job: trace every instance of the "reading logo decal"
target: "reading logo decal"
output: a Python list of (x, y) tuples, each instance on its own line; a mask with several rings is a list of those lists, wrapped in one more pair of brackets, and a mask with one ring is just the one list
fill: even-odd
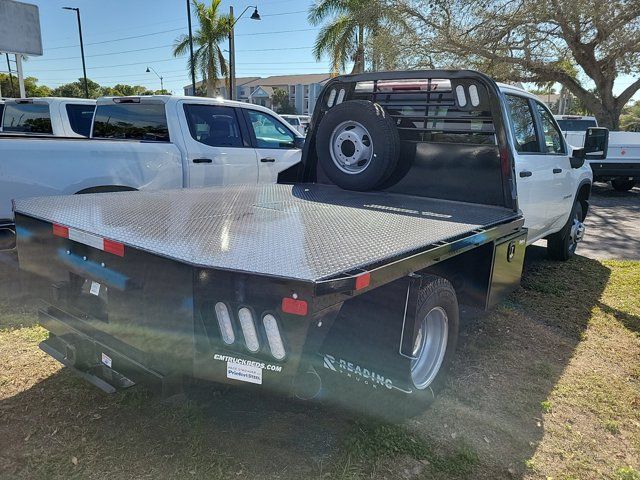
[(328, 369), (334, 372), (339, 373), (353, 379), (358, 382), (362, 382), (367, 385), (370, 385), (374, 388), (381, 386), (391, 389), (395, 388), (391, 379), (385, 377), (371, 370), (340, 358), (336, 359), (333, 355), (325, 354), (323, 356), (323, 366)]

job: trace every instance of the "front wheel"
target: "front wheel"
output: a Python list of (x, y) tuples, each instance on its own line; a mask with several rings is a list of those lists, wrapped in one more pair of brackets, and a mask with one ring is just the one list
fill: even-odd
[(612, 187), (617, 191), (624, 192), (631, 190), (636, 184), (635, 180), (622, 179), (618, 178), (612, 180), (611, 183)]
[(565, 261), (573, 257), (575, 253), (578, 243), (584, 238), (585, 227), (583, 221), (584, 218), (581, 201), (576, 201), (573, 206), (571, 214), (567, 223), (562, 230), (548, 237), (547, 249), (548, 255), (551, 259)]

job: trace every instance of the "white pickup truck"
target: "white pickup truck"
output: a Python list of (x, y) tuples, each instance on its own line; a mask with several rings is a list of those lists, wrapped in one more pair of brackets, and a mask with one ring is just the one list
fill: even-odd
[(0, 131), (13, 134), (38, 135), (50, 135), (66, 137), (88, 137), (95, 108), (96, 100), (88, 99), (48, 97), (16, 99), (5, 99), (4, 112), (0, 111), (1, 127)]
[[(589, 163), (593, 171), (595, 181), (610, 181), (613, 188), (618, 191), (627, 191), (633, 188), (640, 179), (640, 133), (636, 132), (613, 131), (609, 133), (607, 155), (606, 159), (589, 161)], [(576, 146), (583, 145), (586, 129), (598, 126), (596, 118), (591, 116), (557, 115), (555, 117), (568, 143)]]
[(276, 182), (278, 173), (299, 162), (304, 138), (272, 111), (257, 105), (206, 98), (167, 96), (144, 96), (140, 97), (107, 97), (98, 99), (90, 138), (64, 138), (48, 136), (1, 135), (0, 144), (0, 248), (11, 248), (13, 241), (13, 223), (12, 200), (28, 197), (130, 190), (153, 190), (220, 185)]
[(520, 283), (526, 245), (546, 236), (550, 255), (563, 261), (571, 257), (584, 231), (592, 174), (584, 158), (605, 155), (606, 129), (588, 129), (583, 149), (568, 146), (550, 111), (530, 93), (498, 84), (478, 72), (449, 70), (364, 73), (333, 78), (326, 84), (316, 104), (301, 163), (280, 174), (276, 185), (223, 186), (199, 189), (25, 199), (15, 203), (20, 268), (48, 278), (39, 294), (51, 300), (40, 312), (40, 323), (51, 332), (40, 348), (108, 393), (143, 382), (170, 396), (180, 389), (186, 377), (244, 386), (257, 395), (267, 390), (307, 399), (329, 394), (362, 411), (361, 402), (384, 402), (394, 412), (432, 401), (454, 356), (459, 324), (459, 303), (485, 308), (495, 304)]

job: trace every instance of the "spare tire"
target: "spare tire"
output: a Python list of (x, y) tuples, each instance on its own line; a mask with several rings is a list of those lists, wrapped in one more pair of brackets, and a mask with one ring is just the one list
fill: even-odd
[(319, 163), (327, 176), (332, 182), (344, 189), (362, 191), (376, 188), (389, 178), (394, 171), (398, 163), (400, 144), (398, 132), (393, 120), (379, 104), (363, 100), (352, 100), (340, 104), (330, 109), (323, 117), (318, 128), (316, 140), (316, 149)]

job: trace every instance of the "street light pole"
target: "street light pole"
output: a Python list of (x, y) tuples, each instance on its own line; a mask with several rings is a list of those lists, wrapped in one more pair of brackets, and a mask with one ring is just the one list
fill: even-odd
[(196, 88), (195, 73), (194, 57), (193, 50), (193, 43), (192, 26), (190, 6), (190, 0), (186, 0), (187, 7), (188, 25), (189, 44), (190, 50), (190, 65), (192, 84), (193, 95), (197, 96)]
[(79, 34), (81, 52), (83, 71), (85, 98), (89, 98), (88, 84), (87, 79), (85, 59), (83, 44), (83, 40), (81, 24), (80, 12), (79, 8), (69, 7), (61, 7), (67, 10), (71, 10), (76, 11)]
[(147, 73), (153, 72), (160, 80), (161, 84), (161, 90), (162, 94), (164, 94), (163, 79), (163, 77), (157, 73), (157, 71), (151, 67), (147, 66), (146, 70), (146, 74)]
[(247, 6), (239, 16), (234, 20), (233, 6), (230, 6), (229, 23), (230, 23), (229, 32), (229, 91), (229, 99), (234, 101), (235, 93), (235, 56), (234, 33), (234, 27), (237, 22), (249, 8), (254, 8), (254, 11), (250, 18), (253, 20), (261, 20), (260, 16), (257, 10), (257, 6)]

